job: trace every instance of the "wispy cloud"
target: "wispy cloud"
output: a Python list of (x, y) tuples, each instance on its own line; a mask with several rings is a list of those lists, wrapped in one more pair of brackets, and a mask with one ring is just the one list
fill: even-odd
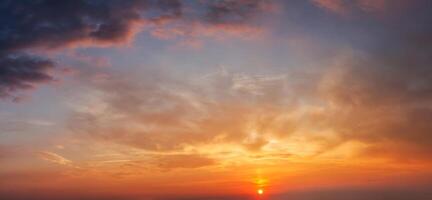
[(56, 164), (63, 165), (71, 165), (72, 163), (72, 161), (67, 159), (62, 156), (52, 152), (46, 151), (39, 151), (41, 152), (37, 152), (37, 156), (42, 159)]
[(398, 11), (406, 9), (413, 5), (414, 5), (422, 1), (415, 0), (411, 1), (395, 0), (355, 0), (351, 1), (339, 0), (312, 0), (311, 2), (318, 7), (330, 12), (338, 15), (347, 16), (351, 15), (355, 13), (372, 14), (380, 14), (380, 15), (384, 14), (397, 13), (392, 11)]

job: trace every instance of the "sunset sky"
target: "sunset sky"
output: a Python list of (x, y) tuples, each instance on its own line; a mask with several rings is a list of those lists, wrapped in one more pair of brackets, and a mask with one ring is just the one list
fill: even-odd
[(0, 0), (0, 200), (428, 200), (432, 199), (432, 0), (160, 0)]

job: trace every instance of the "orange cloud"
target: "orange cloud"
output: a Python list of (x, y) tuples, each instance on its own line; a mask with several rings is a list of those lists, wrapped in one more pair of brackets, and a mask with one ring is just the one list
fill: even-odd
[(210, 166), (216, 164), (216, 161), (207, 157), (200, 155), (188, 154), (190, 155), (184, 154), (180, 154), (174, 155), (176, 154), (172, 155), (165, 155), (155, 156), (155, 162), (156, 166), (162, 169), (169, 170), (169, 169), (186, 168), (197, 168), (201, 167)]

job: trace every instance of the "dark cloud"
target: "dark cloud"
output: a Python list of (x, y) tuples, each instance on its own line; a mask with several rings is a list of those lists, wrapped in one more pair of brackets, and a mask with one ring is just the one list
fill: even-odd
[(29, 55), (10, 54), (8, 55), (0, 55), (0, 98), (11, 97), (16, 98), (18, 97), (14, 97), (15, 92), (21, 90), (34, 88), (36, 84), (45, 83), (53, 81), (53, 77), (49, 74), (49, 70), (53, 68), (54, 64), (49, 60), (36, 57), (29, 56)]
[(1, 11), (0, 18), (2, 20), (0, 40), (1, 51), (10, 51), (23, 49), (31, 47), (53, 48), (63, 46), (75, 42), (85, 41), (98, 43), (99, 42), (107, 42), (109, 43), (124, 40), (131, 30), (133, 23), (143, 19), (144, 11), (149, 10), (161, 11), (161, 13), (148, 16), (149, 19), (156, 19), (160, 17), (172, 16), (173, 17), (180, 15), (181, 4), (176, 1), (172, 1), (172, 3), (165, 3), (158, 1), (91, 1), (84, 0), (70, 1), (55, 1), (45, 0), (43, 1), (5, 1), (1, 4), (0, 11)]
[[(31, 58), (24, 56), (20, 56), (10, 59), (17, 53), (21, 53), (30, 49), (48, 49), (80, 45), (109, 45), (129, 41), (133, 38), (138, 26), (148, 24), (156, 25), (169, 21), (202, 21), (203, 16), (209, 16), (212, 22), (223, 23), (234, 23), (240, 15), (242, 23), (257, 12), (258, 1), (244, 1), (240, 2), (228, 1), (220, 1), (216, 3), (212, 1), (198, 2), (193, 2), (202, 6), (190, 6), (194, 8), (201, 9), (205, 11), (189, 12), (187, 17), (184, 13), (184, 2), (176, 0), (132, 0), (128, 1), (112, 0), (107, 1), (75, 0), (54, 1), (50, 0), (42, 0), (40, 1), (1, 1), (0, 6), (0, 57), (1, 61), (0, 82), (1, 86), (0, 97), (10, 96), (13, 91), (28, 88), (36, 83), (43, 82), (53, 78), (45, 72), (46, 66), (53, 67), (47, 60), (35, 57)], [(17, 71), (12, 77), (8, 78), (10, 71)], [(14, 79), (14, 83), (10, 83), (7, 79)], [(29, 69), (24, 73), (23, 68)], [(16, 67), (17, 63), (21, 66)]]
[(106, 43), (114, 43), (124, 41), (130, 38), (133, 25), (141, 20), (143, 10), (150, 9), (160, 10), (164, 13), (148, 17), (153, 20), (159, 17), (176, 16), (180, 14), (180, 3), (163, 3), (152, 1), (87, 1), (83, 0), (71, 1), (47, 1), (1, 1), (0, 7), (0, 97), (12, 97), (16, 91), (32, 88), (38, 83), (48, 82), (54, 78), (46, 72), (55, 66), (52, 61), (40, 57), (16, 54), (31, 48), (56, 48), (77, 43), (101, 44)]
[(250, 20), (250, 18), (254, 17), (256, 12), (260, 12), (268, 6), (268, 2), (260, 0), (243, 0), (239, 1), (231, 0), (225, 0), (223, 1), (207, 1), (208, 5), (207, 6), (208, 11), (206, 15), (207, 20), (211, 23), (228, 23), (226, 22), (233, 23), (243, 23)]

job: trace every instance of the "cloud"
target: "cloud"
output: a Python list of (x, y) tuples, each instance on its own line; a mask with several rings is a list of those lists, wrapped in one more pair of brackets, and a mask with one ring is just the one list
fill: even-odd
[(21, 90), (34, 88), (36, 85), (44, 83), (53, 82), (53, 77), (49, 73), (50, 69), (54, 68), (54, 64), (50, 60), (34, 57), (27, 55), (0, 55), (0, 98), (12, 97), (17, 100), (18, 99), (15, 95), (15, 92)]
[(97, 140), (124, 144), (150, 151), (165, 151), (182, 150), (190, 146), (223, 143), (232, 143), (250, 150), (259, 150), (268, 143), (267, 137), (271, 134), (282, 136), (290, 134), (293, 130), (293, 123), (279, 109), (289, 107), (293, 97), (283, 95), (288, 91), (290, 86), (285, 85), (286, 76), (254, 76), (219, 73), (211, 74), (193, 83), (184, 82), (159, 75), (150, 73), (145, 82), (135, 83), (118, 76), (114, 76), (107, 80), (96, 83), (91, 86), (102, 95), (96, 96), (98, 107), (86, 106), (72, 114), (69, 127), (78, 134), (93, 138)]
[(255, 0), (245, 0), (239, 1), (228, 0), (224, 1), (208, 1), (207, 10), (208, 10), (205, 16), (208, 22), (213, 24), (242, 23), (248, 22), (251, 18), (255, 17), (256, 12), (261, 12), (267, 10), (267, 12), (270, 5), (269, 1)]
[[(140, 200), (144, 199), (149, 200), (199, 200), (203, 199), (210, 200), (252, 200), (251, 196), (239, 195), (193, 195), (195, 196), (167, 194), (162, 196), (137, 195), (119, 194), (114, 193), (112, 194), (103, 194), (91, 192), (85, 192), (71, 191), (61, 192), (33, 190), (26, 190), (20, 193), (13, 190), (4, 190), (0, 189), (0, 195), (8, 200), (25, 200), (29, 199), (36, 200), (56, 200), (60, 199), (67, 200), (73, 200), (77, 199), (86, 200), (116, 200), (120, 199), (127, 200)], [(31, 195), (29, 194), (31, 191)]]
[(155, 156), (154, 159), (155, 165), (159, 168), (167, 170), (179, 168), (197, 168), (201, 167), (210, 166), (216, 164), (216, 161), (210, 158), (200, 155), (188, 154), (190, 155), (179, 154), (177, 155), (167, 155)]
[(42, 159), (56, 164), (63, 165), (69, 165), (73, 162), (55, 153), (46, 151), (41, 151), (37, 153), (37, 156)]
[(349, 12), (349, 8), (347, 8), (345, 1), (341, 0), (312, 0), (312, 3), (319, 7), (334, 13), (344, 15), (348, 13)]
[(312, 0), (311, 2), (316, 6), (332, 13), (343, 16), (349, 16), (349, 15), (362, 13), (363, 14), (385, 14), (396, 13), (402, 10), (406, 10), (412, 6), (423, 1), (419, 0), (410, 1), (396, 0), (355, 0), (351, 1), (339, 0)]
[[(132, 1), (126, 2), (116, 1), (100, 2), (80, 0), (78, 1), (70, 1), (59, 3), (54, 3), (50, 1), (25, 2), (17, 2), (11, 1), (3, 3), (0, 8), (2, 11), (1, 17), (4, 21), (1, 28), (5, 32), (0, 39), (0, 43), (2, 47), (2, 52), (24, 49), (31, 47), (52, 48), (70, 45), (75, 42), (80, 42), (87, 41), (97, 43), (114, 43), (127, 40), (134, 23), (142, 20), (142, 12), (148, 9), (160, 10), (162, 14), (147, 19), (151, 20), (155, 20), (161, 17), (175, 17), (181, 14), (180, 12), (181, 4), (175, 0), (170, 3), (165, 3), (162, 1)], [(18, 12), (14, 11), (18, 8)]]
[(213, 195), (199, 196), (195, 196), (177, 195), (179, 196), (167, 197), (159, 197), (154, 199), (157, 200), (198, 200), (202, 199), (211, 200), (253, 200), (253, 198), (249, 196), (241, 195)]
[[(411, 20), (397, 20), (388, 22), (398, 23), (399, 29), (385, 30), (392, 32), (391, 36), (387, 35), (374, 35), (376, 43), (365, 53), (355, 53), (337, 67), (339, 71), (328, 78), (330, 84), (323, 84), (324, 93), (328, 100), (339, 107), (339, 114), (335, 114), (333, 122), (344, 139), (357, 139), (369, 144), (371, 148), (365, 152), (371, 155), (381, 154), (389, 154), (393, 151), (393, 156), (407, 160), (416, 158), (429, 159), (426, 155), (432, 153), (430, 133), (432, 128), (426, 121), (430, 120), (432, 111), (430, 105), (432, 98), (432, 81), (431, 58), (432, 42), (426, 35), (432, 34), (432, 30), (429, 26), (411, 27)], [(407, 17), (414, 15), (417, 24), (427, 24), (431, 17), (428, 8), (417, 7), (402, 15)]]
[(202, 47), (204, 39), (214, 39), (221, 40), (233, 38), (238, 39), (256, 39), (262, 36), (266, 33), (266, 29), (261, 25), (254, 23), (259, 16), (266, 14), (272, 14), (276, 13), (276, 5), (274, 1), (258, 0), (248, 0), (240, 1), (225, 0), (221, 1), (203, 1), (196, 6), (203, 8), (202, 9), (202, 14), (198, 15), (191, 13), (185, 12), (184, 16), (192, 16), (185, 20), (175, 21), (175, 23), (168, 23), (164, 25), (155, 27), (150, 32), (151, 35), (157, 38), (165, 40), (177, 40), (176, 46), (183, 47), (192, 47), (197, 48)]
[[(324, 79), (321, 86), (323, 98), (333, 106), (333, 110), (326, 110), (323, 117), (327, 127), (332, 127), (344, 140), (359, 140), (371, 145), (367, 152), (369, 156), (373, 154), (377, 155), (381, 151), (383, 155), (392, 152), (393, 156), (401, 158), (427, 158), (427, 154), (432, 152), (429, 133), (432, 129), (427, 121), (432, 119), (432, 111), (428, 102), (432, 101), (430, 77), (432, 73), (421, 65), (415, 65), (408, 69), (403, 65), (403, 61), (399, 61), (399, 65), (382, 65), (384, 60), (380, 58), (363, 60), (355, 58), (339, 68), (344, 72), (329, 72), (330, 76)], [(380, 64), (369, 63), (378, 60)]]
[[(432, 72), (429, 67), (432, 63), (431, 56), (431, 41), (426, 35), (432, 34), (432, 28), (426, 24), (431, 18), (429, 9), (423, 1), (405, 1), (408, 5), (396, 16), (390, 16), (382, 20), (394, 27), (382, 26), (376, 27), (369, 25), (356, 25), (356, 28), (372, 30), (366, 33), (373, 41), (365, 48), (352, 44), (354, 50), (344, 50), (333, 58), (333, 62), (318, 63), (318, 67), (322, 69), (318, 83), (314, 83), (318, 91), (310, 98), (321, 102), (320, 109), (311, 116), (304, 117), (311, 121), (310, 125), (316, 129), (323, 131), (329, 131), (333, 136), (316, 139), (328, 145), (329, 149), (343, 144), (350, 141), (360, 142), (365, 145), (358, 153), (364, 158), (371, 157), (377, 157), (395, 159), (406, 161), (417, 160), (430, 160), (431, 144), (430, 135), (431, 127), (425, 121), (430, 120), (432, 91)], [(367, 6), (377, 6), (377, 12), (381, 9), (388, 11), (398, 7), (400, 2), (391, 1), (380, 4), (376, 5)], [(414, 19), (419, 26), (414, 27), (410, 25)], [(376, 23), (375, 19), (368, 18), (371, 23)], [(345, 4), (352, 3), (356, 1), (344, 1)], [(356, 6), (359, 4), (352, 4), (347, 7)]]
[(50, 121), (37, 119), (30, 119), (32, 120), (28, 120), (27, 123), (31, 125), (38, 126), (50, 126), (54, 125), (54, 123)]
[(204, 38), (213, 38), (221, 40), (229, 38), (254, 39), (264, 34), (265, 31), (262, 28), (245, 24), (216, 24), (210, 25), (197, 21), (193, 22), (181, 23), (174, 24), (176, 25), (162, 26), (158, 27), (151, 30), (151, 35), (157, 38), (165, 40), (180, 40), (180, 42), (200, 42)]
[(386, 10), (389, 6), (388, 4), (394, 3), (395, 1), (392, 2), (387, 0), (358, 0), (357, 3), (361, 9), (367, 12), (385, 12)]
[(162, 15), (151, 18), (153, 20), (164, 17), (179, 15), (179, 4), (171, 3), (150, 3), (150, 1), (131, 1), (124, 3), (118, 1), (100, 2), (79, 0), (58, 3), (49, 1), (25, 2), (7, 1), (0, 4), (0, 18), (2, 22), (0, 28), (1, 33), (0, 40), (0, 81), (1, 85), (0, 92), (0, 97), (13, 97), (15, 92), (25, 89), (34, 88), (36, 84), (48, 82), (54, 78), (46, 71), (54, 67), (54, 63), (50, 60), (34, 56), (22, 55), (24, 51), (34, 48), (48, 49), (69, 46), (76, 43), (103, 44), (113, 44), (130, 40), (133, 35), (132, 31), (135, 24), (141, 21), (141, 12), (149, 8), (164, 11)]
[[(385, 27), (373, 27), (380, 30), (370, 32), (368, 36), (375, 39), (368, 49), (350, 50), (344, 49), (329, 62), (319, 62), (312, 75), (304, 71), (298, 74), (294, 72), (280, 75), (253, 75), (245, 73), (230, 73), (225, 70), (204, 76), (198, 80), (189, 81), (176, 79), (157, 73), (145, 72), (144, 78), (134, 79), (130, 74), (122, 75), (111, 74), (88, 84), (95, 100), (94, 104), (84, 105), (72, 114), (69, 122), (72, 130), (81, 136), (100, 142), (120, 144), (148, 151), (186, 153), (191, 149), (199, 151), (211, 151), (203, 147), (210, 145), (231, 145), (248, 153), (276, 150), (293, 156), (314, 155), (319, 156), (351, 142), (360, 143), (361, 147), (348, 156), (364, 156), (403, 159), (430, 159), (431, 145), (430, 133), (432, 128), (427, 122), (431, 120), (432, 72), (430, 68), (431, 59), (431, 41), (428, 37), (432, 31), (428, 26), (411, 26), (412, 20), (398, 20), (396, 30)], [(428, 8), (414, 10), (417, 17), (417, 24), (427, 24), (430, 18)], [(300, 140), (311, 151), (305, 153), (290, 146)], [(206, 156), (208, 152), (198, 152)], [(188, 34), (178, 31), (179, 35)], [(395, 23), (390, 18), (388, 23)]]
[[(85, 106), (71, 115), (70, 126), (76, 133), (96, 141), (119, 144), (150, 151), (183, 153), (193, 149), (206, 156), (206, 145), (232, 145), (250, 154), (275, 150), (294, 156), (303, 156), (302, 151), (288, 148), (299, 141), (304, 141), (305, 149), (313, 149), (307, 155), (322, 155), (350, 142), (357, 142), (363, 145), (350, 156), (414, 160), (430, 160), (431, 142), (430, 133), (432, 129), (428, 122), (432, 119), (430, 104), (432, 97), (432, 72), (429, 68), (429, 46), (426, 39), (421, 43), (415, 42), (421, 38), (394, 32), (394, 36), (385, 38), (370, 52), (344, 50), (330, 62), (321, 62), (317, 73), (312, 76), (305, 74), (252, 75), (244, 73), (230, 73), (225, 70), (207, 75), (192, 81), (178, 80), (161, 74), (146, 72), (146, 78), (138, 80), (128, 76), (115, 75), (89, 84), (95, 94), (96, 104)], [(387, 44), (401, 45), (397, 48), (387, 48)], [(399, 37), (411, 38), (398, 44)]]
[[(45, 83), (53, 78), (45, 70), (54, 67), (53, 61), (35, 56), (27, 56), (21, 55), (30, 50), (65, 48), (77, 46), (105, 46), (131, 42), (137, 32), (141, 31), (141, 26), (150, 26), (157, 27), (179, 23), (186, 24), (186, 29), (193, 23), (198, 23), (211, 29), (228, 29), (237, 32), (244, 28), (234, 28), (234, 26), (245, 26), (259, 12), (263, 11), (265, 1), (216, 1), (200, 1), (194, 2), (190, 5), (184, 1), (170, 0), (160, 0), (152, 1), (136, 0), (124, 2), (120, 1), (97, 1), (83, 0), (60, 2), (44, 1), (24, 2), (8, 1), (0, 3), (0, 18), (1, 22), (0, 31), (0, 67), (5, 70), (0, 70), (0, 80), (2, 84), (0, 91), (0, 97), (12, 97), (15, 91), (19, 91), (28, 88), (33, 88), (39, 83)], [(14, 83), (8, 83), (9, 79), (13, 79)], [(24, 68), (29, 70), (24, 72)], [(10, 75), (11, 71), (15, 73)]]
[(193, 169), (205, 167), (217, 166), (218, 164), (217, 160), (207, 155), (195, 153), (173, 152), (167, 152), (141, 151), (134, 156), (128, 155), (121, 155), (120, 159), (116, 159), (108, 158), (101, 161), (97, 161), (98, 165), (116, 164), (122, 167), (123, 171), (115, 174), (118, 176), (136, 175), (141, 173), (142, 171), (137, 172), (136, 170), (139, 169), (143, 170), (167, 172), (171, 170), (184, 169)]

